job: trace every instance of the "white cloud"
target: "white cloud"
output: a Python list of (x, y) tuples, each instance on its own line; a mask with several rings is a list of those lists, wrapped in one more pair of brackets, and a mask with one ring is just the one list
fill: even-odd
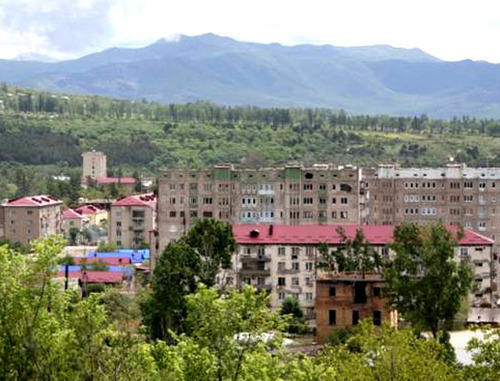
[[(34, 50), (38, 52), (62, 54), (79, 54), (112, 46), (139, 46), (154, 41), (163, 36), (171, 36), (177, 33), (192, 35), (210, 32), (235, 38), (240, 40), (262, 42), (280, 42), (286, 44), (309, 43), (326, 43), (343, 46), (382, 44), (411, 48), (418, 47), (440, 58), (448, 60), (472, 59), (500, 62), (500, 52), (496, 48), (496, 39), (500, 31), (500, 2), (491, 0), (478, 0), (474, 2), (458, 0), (426, 0), (414, 1), (388, 0), (322, 0), (297, 1), (291, 0), (255, 0), (251, 1), (233, 0), (193, 0), (173, 1), (143, 0), (49, 0), (0, 0), (0, 5), (5, 4), (10, 12), (17, 13), (20, 20), (26, 20), (28, 28), (6, 26), (4, 16), (0, 22), (0, 53), (3, 57), (16, 51)], [(47, 20), (59, 21), (57, 33), (67, 33), (72, 37), (72, 24), (79, 25), (82, 31), (72, 43), (70, 39), (60, 39), (46, 31)], [(32, 4), (26, 8), (17, 6), (20, 1)], [(29, 18), (25, 17), (26, 9), (30, 9)], [(66, 18), (72, 22), (61, 22)]]

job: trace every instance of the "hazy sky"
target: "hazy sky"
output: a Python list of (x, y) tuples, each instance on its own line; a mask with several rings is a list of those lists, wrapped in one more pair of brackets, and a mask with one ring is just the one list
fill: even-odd
[(60, 58), (74, 57), (113, 46), (143, 46), (160, 38), (178, 34), (195, 35), (210, 32), (246, 41), (265, 42), (279, 42), (287, 45), (306, 43), (346, 46), (385, 44), (408, 48), (417, 47), (444, 60), (474, 59), (500, 63), (500, 0), (301, 0), (176, 0), (0, 0), (0, 58), (11, 58), (27, 52), (49, 55)]

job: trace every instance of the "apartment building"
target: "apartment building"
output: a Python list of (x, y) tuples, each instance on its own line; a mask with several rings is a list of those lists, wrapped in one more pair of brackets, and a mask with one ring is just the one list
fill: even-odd
[(400, 168), (390, 165), (381, 165), (369, 178), (371, 196), (370, 203), (369, 222), (373, 224), (399, 224), (405, 222), (415, 222), (442, 221), (446, 223), (461, 224), (493, 239), (500, 238), (500, 168), (469, 168), (464, 165), (451, 165), (441, 168)]
[(1, 207), (4, 218), (4, 235), (6, 239), (13, 243), (19, 242), (24, 245), (28, 245), (34, 240), (41, 237), (47, 237), (51, 235), (60, 235), (62, 232), (62, 207), (63, 203), (55, 197), (44, 195), (11, 199), (4, 203)]
[(153, 240), (153, 234), (156, 227), (156, 196), (151, 192), (146, 194), (129, 196), (123, 197), (111, 204), (111, 210), (109, 216), (109, 242), (115, 244), (119, 247), (128, 248), (136, 248), (142, 243), (152, 244)]
[(158, 213), (159, 249), (163, 250), (167, 243), (185, 233), (197, 218), (216, 218), (236, 224), (252, 224), (265, 223), (299, 225), (338, 224), (360, 224), (363, 188), (360, 187), (361, 171), (353, 166), (337, 167), (330, 165), (314, 165), (311, 169), (300, 166), (289, 166), (276, 168), (250, 169), (235, 169), (230, 165), (217, 165), (210, 169), (200, 170), (165, 170), (159, 178)]
[(393, 165), (382, 165), (366, 177), (370, 186), (369, 209), (369, 224), (400, 224), (404, 222), (413, 222), (420, 223), (441, 221), (470, 228), (494, 240), (492, 267), (494, 281), (492, 286), (494, 294), (498, 293), (500, 281), (498, 277), (498, 255), (500, 248), (500, 168), (469, 168), (464, 165), (450, 165), (440, 168), (398, 168)]
[(76, 229), (79, 233), (85, 227), (89, 225), (89, 218), (81, 214), (70, 208), (65, 208), (62, 213), (62, 234), (67, 238), (71, 237), (70, 236), (71, 229)]
[(358, 324), (361, 319), (372, 319), (374, 325), (379, 326), (386, 323), (394, 327), (398, 325), (398, 314), (396, 310), (391, 310), (382, 295), (382, 289), (385, 284), (380, 274), (370, 273), (363, 277), (359, 274), (346, 272), (339, 274), (321, 274), (318, 278), (316, 284), (316, 340), (321, 343), (325, 343), (329, 335), (337, 328), (349, 328)]
[[(219, 286), (232, 285), (239, 286), (247, 284), (269, 291), (271, 308), (278, 308), (287, 296), (295, 296), (305, 311), (309, 324), (314, 325), (316, 303), (317, 279), (323, 274), (316, 269), (318, 258), (317, 246), (321, 243), (326, 243), (331, 247), (342, 245), (342, 238), (337, 231), (337, 225), (276, 225), (270, 224), (248, 225), (237, 224), (233, 226), (233, 231), (238, 247), (233, 259), (233, 269), (221, 272), (217, 280)], [(455, 250), (456, 259), (467, 258), (473, 263), (477, 287), (470, 298), (472, 307), (491, 306), (491, 271), (490, 267), (493, 241), (469, 229), (465, 229), (464, 235)], [(391, 255), (388, 245), (392, 241), (394, 227), (390, 225), (350, 225), (343, 226), (347, 238), (353, 239), (357, 229), (361, 228), (367, 240), (381, 256)], [(449, 227), (456, 232), (456, 227)]]
[(103, 178), (107, 177), (107, 160), (106, 155), (102, 152), (93, 150), (89, 152), (85, 152), (82, 154), (83, 160), (83, 165), (82, 184), (86, 184), (88, 178), (89, 178), (95, 181), (99, 178)]

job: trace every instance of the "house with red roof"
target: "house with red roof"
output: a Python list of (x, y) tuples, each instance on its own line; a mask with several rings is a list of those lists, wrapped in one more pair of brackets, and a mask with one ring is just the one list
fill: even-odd
[(24, 245), (28, 245), (34, 240), (40, 237), (45, 237), (62, 234), (62, 210), (63, 202), (55, 197), (47, 195), (40, 195), (36, 196), (30, 196), (11, 199), (1, 205), (1, 212), (4, 222), (4, 237), (13, 243), (18, 242)]
[(138, 195), (126, 196), (115, 201), (111, 206), (109, 225), (109, 242), (123, 248), (136, 248), (143, 243), (150, 244), (150, 240), (156, 227), (156, 207), (157, 199), (154, 193), (147, 193)]
[[(283, 225), (259, 224), (257, 225), (233, 225), (233, 233), (237, 243), (237, 251), (233, 257), (233, 269), (219, 274), (218, 281), (219, 285), (226, 284), (239, 286), (247, 284), (269, 291), (271, 307), (279, 308), (283, 300), (288, 296), (296, 297), (305, 311), (310, 323), (314, 325), (317, 278), (320, 274), (316, 267), (319, 243), (325, 243), (332, 248), (343, 244), (343, 235), (338, 233), (338, 225)], [(469, 229), (464, 229), (464, 233), (455, 250), (457, 260), (467, 258), (473, 263), (477, 288), (471, 296), (471, 306), (492, 305), (492, 277), (491, 273), (493, 240)], [(367, 240), (381, 256), (391, 256), (388, 245), (393, 241), (394, 226), (386, 225), (342, 225), (343, 233), (349, 240), (355, 236), (357, 229), (361, 229)], [(456, 233), (458, 228), (450, 226), (451, 230)]]
[(104, 221), (108, 220), (108, 212), (104, 209), (102, 209), (94, 205), (81, 205), (75, 209), (75, 212), (89, 219), (89, 224), (99, 226)]
[(77, 212), (71, 208), (65, 208), (62, 213), (62, 231), (65, 237), (69, 238), (71, 229), (77, 229), (79, 232), (85, 227), (89, 224), (89, 218)]

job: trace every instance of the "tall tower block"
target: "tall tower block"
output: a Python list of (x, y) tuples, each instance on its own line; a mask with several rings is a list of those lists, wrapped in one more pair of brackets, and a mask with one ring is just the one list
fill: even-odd
[(85, 152), (82, 154), (83, 160), (83, 166), (82, 183), (86, 183), (88, 178), (95, 180), (98, 178), (107, 177), (107, 172), (106, 155), (102, 152), (98, 152), (93, 150), (89, 152)]

